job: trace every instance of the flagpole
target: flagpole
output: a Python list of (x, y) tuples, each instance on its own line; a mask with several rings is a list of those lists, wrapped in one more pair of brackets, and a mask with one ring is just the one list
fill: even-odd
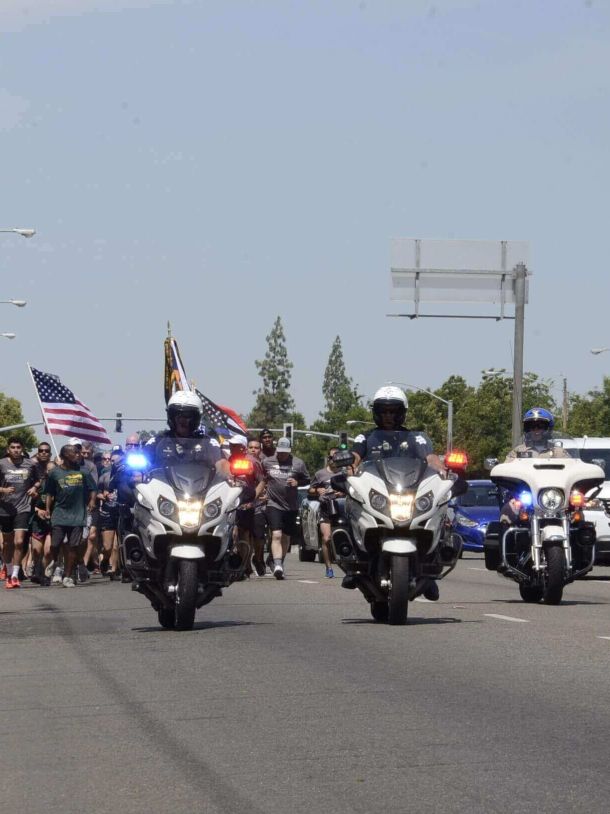
[(52, 445), (55, 452), (56, 458), (59, 458), (59, 454), (56, 445), (53, 434), (49, 426), (44, 410), (33, 375), (30, 363), (26, 362), (29, 371), (43, 418), (44, 424), (50, 436)]

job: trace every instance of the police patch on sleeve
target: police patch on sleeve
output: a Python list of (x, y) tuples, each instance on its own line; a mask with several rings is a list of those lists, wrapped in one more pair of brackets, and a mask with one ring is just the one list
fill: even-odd
[(427, 440), (424, 436), (420, 435), (416, 435), (415, 438), (416, 443), (425, 445), (427, 444)]
[(365, 436), (364, 434), (360, 434), (355, 438), (354, 443), (360, 443), (366, 441)]
[(210, 439), (210, 445), (213, 446), (220, 448), (220, 445), (217, 440), (213, 439)]

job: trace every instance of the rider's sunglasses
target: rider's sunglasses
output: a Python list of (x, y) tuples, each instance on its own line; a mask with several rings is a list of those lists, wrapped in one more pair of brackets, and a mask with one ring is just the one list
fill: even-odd
[(50, 454), (50, 449), (39, 449), (37, 450), (38, 454)]
[(547, 425), (547, 422), (541, 421), (535, 421), (533, 422), (529, 422), (525, 425), (527, 430), (534, 429), (546, 429)]

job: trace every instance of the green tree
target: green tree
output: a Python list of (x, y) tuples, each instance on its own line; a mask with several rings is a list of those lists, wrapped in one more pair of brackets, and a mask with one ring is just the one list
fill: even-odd
[[(462, 403), (456, 423), (455, 444), (466, 451), (469, 457), (469, 472), (471, 476), (485, 474), (484, 461), (486, 457), (495, 457), (502, 459), (511, 448), (512, 422), (512, 401), (513, 379), (509, 374), (501, 371), (500, 375), (484, 376), (477, 389), (472, 391)], [(551, 382), (540, 378), (535, 374), (530, 372), (523, 376), (523, 412), (535, 406), (546, 408), (555, 413), (557, 408), (551, 392)]]
[(604, 377), (601, 390), (597, 389), (591, 390), (584, 396), (576, 394), (571, 394), (569, 399), (568, 428), (569, 435), (578, 436), (586, 435), (604, 437), (610, 435), (610, 377)]
[[(0, 393), (0, 426), (9, 426), (25, 422), (22, 411), (21, 403), (16, 399)], [(0, 433), (0, 455), (4, 454), (7, 444), (8, 438), (14, 436), (19, 438), (22, 442), (25, 450), (29, 450), (38, 444), (36, 435), (32, 429), (27, 427), (17, 430), (11, 430), (6, 432)]]
[(278, 315), (270, 334), (266, 338), (268, 346), (264, 360), (256, 360), (255, 364), (262, 381), (262, 386), (255, 394), (257, 398), (253, 409), (248, 418), (247, 425), (254, 427), (277, 427), (282, 425), (294, 411), (295, 405), (290, 393), (292, 363), (288, 359), (285, 336), (281, 320)]
[(344, 361), (341, 340), (338, 335), (333, 343), (324, 374), (322, 389), (326, 407), (324, 416), (347, 414), (351, 409), (359, 404), (358, 396), (351, 379), (347, 374)]

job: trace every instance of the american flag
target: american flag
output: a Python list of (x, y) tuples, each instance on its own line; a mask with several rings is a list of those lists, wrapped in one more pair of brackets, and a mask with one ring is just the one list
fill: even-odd
[(49, 432), (61, 435), (76, 436), (81, 439), (95, 443), (112, 444), (103, 426), (91, 412), (87, 406), (77, 399), (72, 391), (62, 383), (58, 376), (30, 367), (31, 372), (40, 401), (44, 419), (48, 428)]
[(239, 423), (235, 414), (231, 415), (227, 410), (217, 405), (204, 395), (197, 389), (196, 393), (202, 401), (204, 421), (217, 431), (226, 430), (229, 435), (237, 434), (243, 435), (246, 430), (245, 425)]

